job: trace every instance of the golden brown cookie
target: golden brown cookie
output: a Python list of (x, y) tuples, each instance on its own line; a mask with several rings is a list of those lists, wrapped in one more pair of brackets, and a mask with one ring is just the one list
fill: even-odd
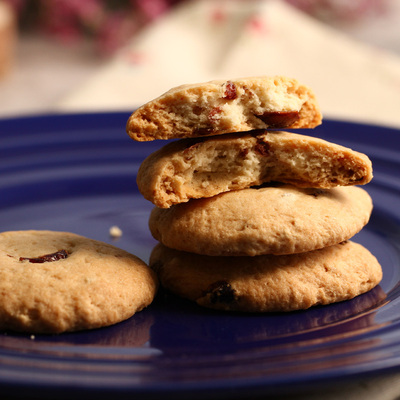
[(321, 123), (322, 117), (314, 93), (307, 87), (301, 84), (297, 80), (281, 76), (273, 77), (263, 77), (244, 78), (233, 80), (221, 80), (189, 85), (183, 85), (172, 89), (161, 96), (145, 104), (132, 113), (127, 123), (127, 132), (136, 141), (149, 141), (157, 139), (164, 139), (206, 136), (257, 129), (276, 128), (313, 128)]
[(378, 284), (382, 277), (381, 267), (375, 257), (362, 245), (349, 241), (322, 249), (305, 253), (280, 256), (267, 255), (252, 257), (209, 257), (170, 249), (160, 244), (155, 247), (150, 258), (150, 265), (158, 274), (161, 284), (173, 293), (193, 301), (202, 306), (227, 311), (256, 312), (270, 312), (299, 310), (318, 305), (324, 305), (350, 299), (370, 290)]
[(170, 248), (199, 254), (221, 256), (234, 256), (270, 254), (289, 254), (309, 251), (339, 243), (350, 238), (362, 229), (368, 222), (372, 209), (372, 200), (366, 191), (356, 186), (338, 187), (330, 189), (315, 189), (299, 188), (287, 184), (283, 185), (246, 189), (222, 193), (211, 198), (197, 199), (175, 205), (167, 209), (153, 208), (149, 221), (150, 230), (154, 238)]
[(13, 231), (0, 233), (0, 329), (38, 333), (57, 333), (102, 327), (116, 323), (126, 319), (150, 304), (154, 298), (157, 287), (157, 279), (154, 273), (142, 260), (131, 254), (108, 244), (70, 233), (46, 231)]
[(286, 132), (261, 130), (248, 133), (230, 134), (207, 138), (185, 139), (171, 142), (145, 159), (139, 169), (137, 177), (138, 188), (145, 198), (161, 208), (167, 208), (174, 204), (185, 202), (192, 198), (211, 197), (222, 192), (241, 189), (273, 181), (279, 181), (293, 184), (300, 187), (329, 188), (338, 186), (367, 184), (372, 178), (372, 165), (367, 156), (347, 148), (318, 138)]

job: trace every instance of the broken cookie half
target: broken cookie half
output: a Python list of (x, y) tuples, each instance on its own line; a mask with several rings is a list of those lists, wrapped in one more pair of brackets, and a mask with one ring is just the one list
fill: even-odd
[(288, 132), (259, 130), (246, 133), (230, 134), (204, 139), (187, 139), (171, 142), (145, 159), (138, 172), (137, 179), (138, 188), (144, 197), (160, 208), (165, 208), (197, 198), (211, 197), (217, 194), (233, 190), (238, 190), (274, 181), (290, 183), (298, 187), (309, 187), (327, 189), (338, 186), (361, 185), (367, 184), (372, 178), (372, 164), (367, 156), (346, 147), (317, 138)]
[(145, 104), (136, 110), (130, 117), (127, 123), (127, 131), (131, 138), (137, 141), (149, 141), (157, 139), (168, 139), (218, 135), (227, 133), (247, 131), (257, 129), (313, 128), (321, 124), (322, 116), (314, 94), (310, 88), (301, 84), (295, 79), (280, 76), (274, 77), (264, 77), (239, 78), (235, 80), (218, 80), (200, 84), (184, 85), (174, 88), (157, 98)]

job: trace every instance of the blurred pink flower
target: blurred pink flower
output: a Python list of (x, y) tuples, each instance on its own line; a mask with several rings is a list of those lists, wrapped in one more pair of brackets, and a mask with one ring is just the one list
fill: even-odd
[(18, 14), (22, 11), (25, 6), (26, 1), (24, 0), (5, 0), (16, 12)]
[(337, 21), (350, 22), (360, 20), (370, 15), (379, 15), (384, 14), (387, 8), (388, 0), (307, 0), (285, 0), (290, 4), (302, 10), (311, 15), (327, 22), (333, 22)]
[(138, 29), (138, 26), (130, 15), (123, 12), (118, 12), (106, 17), (99, 28), (95, 39), (96, 47), (99, 53), (103, 55), (108, 55), (112, 54), (129, 40)]
[(248, 28), (253, 32), (259, 35), (264, 36), (268, 34), (268, 28), (265, 22), (257, 16), (254, 16), (249, 19), (248, 24)]
[(131, 37), (147, 24), (155, 20), (168, 11), (172, 6), (184, 0), (49, 0), (4, 0), (13, 7), (19, 18), (21, 28), (36, 30), (55, 38), (66, 44), (72, 44), (87, 37), (92, 40), (97, 51), (103, 55), (111, 54), (125, 43)]
[(166, 0), (137, 0), (134, 2), (143, 13), (149, 20), (153, 20), (157, 18), (166, 12), (169, 8), (169, 2)]

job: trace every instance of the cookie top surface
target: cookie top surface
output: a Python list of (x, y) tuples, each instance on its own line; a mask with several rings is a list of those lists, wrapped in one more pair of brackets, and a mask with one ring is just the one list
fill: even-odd
[(128, 120), (126, 129), (131, 138), (138, 141), (206, 136), (257, 129), (276, 128), (313, 128), (321, 123), (322, 117), (314, 93), (307, 87), (301, 84), (297, 80), (281, 76), (269, 77), (264, 76), (238, 79), (226, 81), (222, 80), (190, 85), (183, 85), (172, 89), (155, 99), (145, 104), (132, 113)]
[(185, 202), (192, 198), (210, 197), (223, 192), (242, 189), (273, 181), (290, 183), (300, 187), (329, 188), (339, 186), (367, 184), (372, 178), (372, 163), (366, 155), (342, 146), (314, 137), (286, 132), (258, 130), (247, 133), (237, 133), (205, 138), (183, 139), (169, 143), (146, 158), (140, 166), (137, 177), (138, 188), (144, 197), (158, 207), (167, 208), (174, 204)]
[(316, 189), (298, 188), (291, 185), (279, 185), (266, 187), (245, 189), (223, 193), (211, 198), (198, 199), (172, 206), (168, 209), (154, 208), (151, 213), (149, 221), (150, 230), (154, 238), (170, 248), (199, 254), (219, 256), (252, 256), (264, 254), (289, 254), (309, 251), (339, 243), (350, 238), (362, 229), (368, 222), (372, 209), (372, 200), (366, 191), (356, 186), (338, 187), (330, 189)]
[(0, 329), (40, 333), (55, 333), (96, 328), (109, 325), (125, 320), (151, 303), (157, 288), (157, 278), (144, 262), (130, 253), (105, 243), (89, 239), (72, 233), (47, 231), (13, 231), (0, 233)]
[(382, 277), (382, 269), (375, 257), (362, 245), (349, 241), (343, 243), (306, 253), (280, 256), (267, 255), (252, 257), (213, 257), (193, 254), (170, 249), (160, 244), (155, 247), (150, 258), (150, 265), (158, 274), (161, 284), (167, 289), (180, 296), (196, 302), (202, 306), (221, 310), (251, 312), (290, 311), (304, 309), (317, 305), (324, 305), (353, 298), (358, 295), (367, 292), (378, 284)]

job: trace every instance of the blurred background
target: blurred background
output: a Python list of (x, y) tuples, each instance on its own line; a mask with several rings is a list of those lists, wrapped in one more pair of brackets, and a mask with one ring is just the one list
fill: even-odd
[(7, 117), (58, 112), (129, 111), (179, 84), (256, 75), (289, 75), (312, 87), (316, 93), (325, 117), (359, 121), (400, 127), (400, 0), (113, 0), (0, 0), (0, 117)]

